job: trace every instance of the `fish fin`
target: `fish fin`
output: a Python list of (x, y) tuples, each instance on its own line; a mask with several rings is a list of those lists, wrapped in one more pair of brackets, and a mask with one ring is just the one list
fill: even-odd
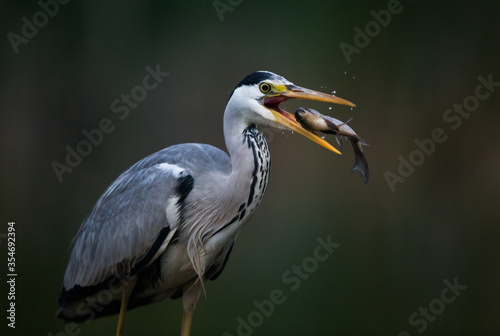
[(338, 127), (340, 127), (348, 124), (353, 118), (353, 116), (351, 117), (346, 121), (339, 124)]
[(339, 130), (338, 126), (333, 123), (333, 122), (326, 118), (322, 118), (330, 129), (331, 133), (335, 134), (339, 132)]
[(354, 117), (353, 115), (352, 117), (351, 117), (345, 122), (343, 123), (346, 125), (350, 122), (351, 122)]
[(370, 146), (367, 142), (362, 139), (363, 138), (358, 137), (358, 142), (359, 140), (360, 145), (365, 146), (371, 147)]
[(340, 148), (339, 150), (342, 154), (343, 152), (343, 145), (342, 141), (341, 136), (337, 134), (336, 136), (335, 134), (335, 138)]

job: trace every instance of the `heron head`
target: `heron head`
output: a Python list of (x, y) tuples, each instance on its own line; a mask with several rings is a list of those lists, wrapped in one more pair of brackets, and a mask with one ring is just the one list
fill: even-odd
[(319, 101), (352, 106), (356, 105), (341, 98), (301, 87), (294, 84), (282, 77), (273, 73), (266, 71), (257, 71), (245, 77), (233, 91), (228, 103), (228, 107), (237, 111), (240, 111), (242, 116), (250, 122), (269, 125), (278, 128), (291, 130), (303, 135), (311, 140), (336, 153), (341, 154), (340, 152), (323, 139), (300, 125), (292, 114), (280, 108), (280, 103), (295, 98)]

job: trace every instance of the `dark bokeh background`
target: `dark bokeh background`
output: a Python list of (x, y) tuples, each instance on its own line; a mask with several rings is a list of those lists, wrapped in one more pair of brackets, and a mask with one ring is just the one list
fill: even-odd
[[(299, 135), (266, 129), (273, 157), (272, 177), (263, 204), (241, 233), (226, 270), (218, 280), (207, 285), (207, 298), (202, 298), (195, 314), (192, 335), (237, 335), (238, 317), (246, 319), (255, 308), (252, 302), (268, 299), (272, 290), (283, 290), (287, 300), (253, 330), (253, 335), (399, 335), (418, 335), (418, 328), (409, 324), (408, 316), (433, 303), (438, 309), (445, 279), (468, 287), (421, 331), (426, 335), (500, 335), (499, 208), (499, 87), (455, 130), (443, 118), (444, 112), (475, 93), (479, 75), (500, 83), (498, 2), (401, 2), (402, 9), (348, 64), (338, 44), (342, 42), (353, 44), (356, 26), (364, 29), (374, 12), (387, 8), (387, 1), (243, 1), (219, 17), (211, 1), (138, 1), (128, 4), (118, 1), (73, 1), (59, 7), (59, 12), (15, 53), (6, 35), (10, 32), (21, 34), (23, 15), (30, 20), (41, 7), (34, 1), (3, 3), (0, 24), (3, 37), (0, 52), (1, 233), (7, 233), (7, 221), (16, 220), (17, 239), (16, 330), (6, 328), (4, 317), (1, 328), (15, 335), (65, 335), (63, 323), (55, 318), (56, 300), (67, 261), (72, 236), (101, 193), (124, 170), (143, 157), (169, 145), (185, 142), (205, 142), (224, 148), (221, 117), (230, 91), (248, 73), (262, 69), (273, 71), (304, 87), (335, 93), (358, 104), (356, 109), (304, 102), (289, 102), (284, 106), (291, 111), (304, 103), (343, 120), (356, 116), (350, 125), (372, 146), (365, 150), (371, 169), (371, 181), (365, 186), (356, 173), (350, 174), (354, 157), (348, 145), (343, 156), (334, 155)], [(129, 312), (125, 335), (175, 335), (180, 332), (181, 301), (168, 301)], [(104, 117), (112, 120), (115, 128), (76, 168), (59, 182), (50, 164), (65, 161), (66, 149), (85, 139), (81, 131), (96, 128)], [(407, 159), (416, 148), (414, 141), (429, 138), (434, 128), (442, 128), (448, 137), (392, 192), (383, 173), (397, 173), (400, 155)], [(110, 103), (143, 82), (147, 65), (171, 74), (121, 121), (110, 109)], [(283, 273), (312, 255), (318, 239), (328, 237), (342, 245), (293, 291), (281, 280)], [(80, 326), (79, 335), (113, 335), (117, 316)], [(2, 312), (7, 308), (5, 280), (2, 283)], [(6, 238), (1, 243), (6, 266)]]

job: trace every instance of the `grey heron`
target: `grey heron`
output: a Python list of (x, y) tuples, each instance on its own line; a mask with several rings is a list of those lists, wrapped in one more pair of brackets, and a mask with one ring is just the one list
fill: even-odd
[(239, 231), (260, 204), (267, 186), (270, 168), (270, 155), (266, 139), (256, 125), (265, 125), (297, 132), (335, 153), (341, 153), (316, 134), (302, 127), (293, 115), (278, 107), (281, 102), (295, 98), (306, 99), (355, 106), (351, 102), (334, 96), (297, 86), (279, 75), (264, 70), (247, 75), (231, 93), (223, 116), (223, 129), (228, 153), (207, 144), (182, 144), (168, 147), (141, 160), (124, 172), (106, 189), (76, 233), (59, 300), (58, 316), (66, 321), (81, 322), (119, 313), (116, 335), (122, 335), (126, 310), (166, 299), (182, 297), (183, 311), (181, 336), (190, 335), (192, 315), (206, 280), (214, 280), (220, 275), (228, 259)]

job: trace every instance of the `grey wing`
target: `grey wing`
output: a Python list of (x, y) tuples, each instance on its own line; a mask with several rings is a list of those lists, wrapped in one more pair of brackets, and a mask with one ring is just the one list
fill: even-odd
[[(139, 162), (121, 175), (103, 194), (75, 236), (73, 249), (64, 280), (64, 286), (66, 290), (78, 285), (84, 287), (98, 284), (112, 275), (118, 276), (131, 274), (140, 266), (146, 266), (161, 254), (177, 229), (178, 221), (178, 205), (192, 188), (193, 180), (189, 170), (179, 165), (166, 163), (152, 156)], [(159, 246), (151, 253), (151, 248), (162, 233), (167, 234)]]

